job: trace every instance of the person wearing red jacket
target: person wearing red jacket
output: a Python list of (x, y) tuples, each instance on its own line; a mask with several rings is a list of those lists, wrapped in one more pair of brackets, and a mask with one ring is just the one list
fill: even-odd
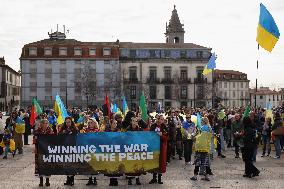
[[(49, 123), (47, 119), (42, 119), (40, 122), (40, 124), (36, 131), (35, 129), (34, 135), (35, 153), (35, 175), (38, 175), (38, 144), (37, 139), (38, 135), (52, 135), (54, 134), (53, 131), (49, 125)], [(47, 178), (46, 179), (46, 183), (45, 184), (46, 186), (50, 186), (49, 179), (50, 175), (39, 175), (40, 179), (40, 183), (39, 186), (42, 187), (43, 185), (43, 177)]]
[[(151, 184), (156, 183), (163, 184), (162, 179), (162, 173), (165, 173), (166, 171), (167, 152), (168, 131), (168, 129), (166, 125), (165, 124), (165, 120), (163, 116), (164, 115), (158, 115), (157, 118), (156, 123), (155, 123), (150, 127), (150, 131), (156, 131), (160, 136), (160, 154), (159, 169), (158, 173), (153, 173), (153, 177), (151, 181), (148, 183)], [(157, 178), (157, 174), (158, 176), (158, 181)]]

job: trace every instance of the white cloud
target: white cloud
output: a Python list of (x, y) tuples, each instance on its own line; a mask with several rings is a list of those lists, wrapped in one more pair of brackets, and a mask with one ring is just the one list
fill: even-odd
[[(0, 56), (5, 56), (7, 64), (18, 70), (19, 68), (19, 58), (24, 44), (40, 40), (48, 37), (47, 33), (51, 28), (56, 29), (56, 24), (65, 25), (71, 31), (67, 38), (74, 38), (81, 41), (114, 41), (118, 38), (122, 41), (145, 42), (164, 42), (165, 23), (170, 19), (173, 4), (176, 4), (180, 19), (185, 25), (185, 38), (186, 42), (191, 42), (212, 48), (218, 55), (218, 63), (217, 67), (221, 69), (233, 69), (242, 71), (247, 73), (250, 80), (255, 82), (256, 72), (256, 60), (259, 56), (260, 66), (258, 73), (259, 82), (265, 85), (271, 85), (275, 83), (284, 87), (284, 78), (281, 77), (284, 64), (284, 45), (283, 34), (272, 53), (267, 53), (263, 50), (257, 51), (255, 39), (259, 13), (259, 5), (261, 1), (257, 0), (220, 0), (216, 1), (204, 0), (193, 1), (183, 0), (147, 0), (141, 1), (125, 0), (121, 1), (113, 0), (97, 1), (99, 0), (25, 0), (1, 1), (1, 8), (0, 17), (2, 26), (0, 29)], [(263, 0), (263, 2), (273, 15), (281, 32), (284, 33), (284, 22), (279, 22), (284, 19), (284, 5), (282, 0)]]

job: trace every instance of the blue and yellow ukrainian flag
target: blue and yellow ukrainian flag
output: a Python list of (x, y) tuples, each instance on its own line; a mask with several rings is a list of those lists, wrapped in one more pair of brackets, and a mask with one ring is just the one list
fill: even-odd
[(202, 74), (205, 75), (206, 75), (212, 72), (216, 67), (216, 61), (217, 57), (216, 57), (215, 53), (213, 53), (210, 58), (205, 68), (204, 69)]
[(15, 121), (15, 129), (16, 133), (20, 133), (21, 134), (25, 133), (25, 121), (21, 118), (19, 117), (21, 116), (18, 116)]
[(122, 106), (124, 117), (126, 115), (129, 110), (128, 107), (125, 97), (124, 95), (123, 98)]
[(257, 29), (257, 36), (256, 40), (261, 47), (270, 52), (271, 52), (278, 40), (280, 36), (280, 34), (277, 26), (274, 20), (274, 19), (270, 13), (262, 3), (260, 5), (260, 12), (259, 21)]
[(55, 103), (54, 108), (55, 112), (57, 115), (57, 124), (61, 124), (64, 123), (66, 117), (68, 117), (67, 111), (59, 95), (56, 95), (55, 99)]

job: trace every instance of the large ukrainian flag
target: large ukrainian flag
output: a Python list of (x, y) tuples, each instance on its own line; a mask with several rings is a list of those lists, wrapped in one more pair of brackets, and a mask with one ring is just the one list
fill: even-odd
[(270, 13), (262, 3), (260, 5), (260, 13), (258, 26), (257, 31), (257, 36), (256, 40), (261, 47), (270, 52), (271, 52), (278, 40), (280, 36), (280, 34), (277, 26), (271, 14)]

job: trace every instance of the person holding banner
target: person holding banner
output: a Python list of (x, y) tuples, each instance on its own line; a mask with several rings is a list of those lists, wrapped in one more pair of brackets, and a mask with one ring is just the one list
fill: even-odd
[[(143, 131), (141, 127), (140, 129), (138, 122), (138, 118), (134, 117), (131, 118), (131, 124), (127, 127), (126, 131), (127, 129), (127, 132), (139, 131)], [(140, 174), (126, 174), (126, 175), (128, 179), (128, 185), (132, 185), (132, 180), (135, 176), (136, 178), (136, 185), (141, 185), (140, 180), (139, 178)]]
[[(107, 119), (104, 119), (108, 121), (110, 125), (107, 124), (105, 128), (105, 132), (119, 132), (119, 129), (117, 127), (117, 121), (115, 119), (109, 120), (107, 116), (105, 118), (107, 117)], [(123, 176), (119, 174), (107, 174), (105, 175), (111, 177), (110, 180), (109, 186), (118, 186), (118, 182), (117, 177)]]
[[(165, 173), (166, 171), (167, 152), (168, 131), (168, 129), (165, 124), (165, 121), (163, 115), (158, 115), (157, 118), (156, 123), (155, 123), (151, 126), (150, 131), (154, 131), (161, 136), (160, 137), (160, 160), (159, 165), (160, 163), (160, 169), (158, 173), (153, 173), (153, 177), (149, 184), (157, 183), (158, 182), (159, 184), (163, 184), (162, 179), (162, 173)], [(157, 174), (158, 176), (158, 181), (157, 178)]]
[[(86, 127), (83, 129), (83, 133), (92, 133), (99, 132), (98, 125), (98, 124), (95, 118), (90, 118), (87, 123), (87, 127)], [(89, 185), (97, 185), (97, 181), (95, 176), (93, 180), (92, 176), (92, 174), (89, 178), (87, 185), (86, 183), (87, 187)]]
[[(77, 134), (78, 132), (78, 131), (72, 118), (73, 117), (67, 117), (66, 116), (65, 121), (61, 127), (59, 129), (59, 134)], [(67, 179), (65, 183), (63, 184), (66, 185), (73, 186), (74, 184), (74, 175), (67, 175)]]
[[(40, 135), (51, 135), (53, 134), (53, 130), (52, 129), (49, 125), (49, 123), (47, 119), (42, 119), (40, 122), (39, 126), (36, 131), (35, 129), (34, 135), (35, 151), (35, 175), (38, 175), (38, 147), (37, 136)], [(39, 186), (42, 187), (43, 185), (43, 177), (47, 178), (46, 179), (46, 183), (45, 184), (46, 186), (50, 186), (49, 179), (50, 175), (39, 175), (40, 181), (40, 182)]]

